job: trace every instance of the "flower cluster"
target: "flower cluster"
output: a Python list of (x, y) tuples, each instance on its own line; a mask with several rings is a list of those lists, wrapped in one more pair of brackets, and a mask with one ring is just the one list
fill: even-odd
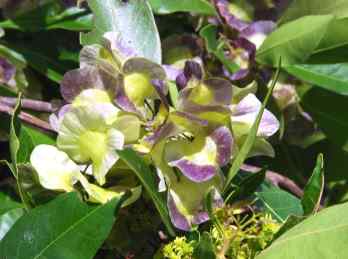
[[(87, 46), (82, 49), (80, 59), (80, 68), (67, 73), (61, 84), (61, 93), (66, 103), (58, 112), (50, 117), (51, 126), (58, 132), (57, 147), (44, 145), (36, 147), (31, 156), (31, 163), (38, 173), (41, 184), (48, 189), (72, 192), (79, 181), (91, 201), (104, 203), (127, 190), (131, 190), (133, 194), (126, 203), (126, 206), (139, 197), (140, 189), (136, 182), (126, 185), (113, 181), (120, 173), (131, 170), (118, 159), (117, 151), (130, 146), (141, 155), (156, 169), (159, 181), (158, 191), (167, 193), (167, 205), (172, 222), (175, 227), (186, 231), (209, 219), (203, 205), (204, 195), (210, 188), (215, 188), (214, 205), (218, 207), (223, 203), (220, 192), (224, 183), (222, 168), (233, 160), (249, 132), (262, 105), (255, 95), (256, 85), (252, 84), (244, 88), (233, 86), (228, 80), (220, 78), (209, 78), (205, 73), (203, 64), (192, 46), (187, 47), (190, 37), (179, 39), (182, 46), (181, 54), (172, 59), (167, 56), (167, 65), (160, 65), (137, 55), (135, 51), (130, 49), (111, 32), (104, 34), (104, 44)], [(263, 113), (254, 148), (248, 156), (263, 155), (273, 155), (273, 148), (266, 140), (278, 130), (279, 123), (273, 114), (267, 110)], [(169, 88), (177, 97), (168, 98)]]

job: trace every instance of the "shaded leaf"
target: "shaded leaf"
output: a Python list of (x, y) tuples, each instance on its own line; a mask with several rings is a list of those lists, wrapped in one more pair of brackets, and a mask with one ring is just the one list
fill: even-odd
[(255, 259), (277, 259), (281, 258), (283, 259), (304, 258), (308, 259), (327, 258), (345, 258), (348, 251), (347, 243), (348, 239), (347, 230), (348, 232), (348, 219), (346, 216), (348, 212), (348, 203), (340, 205), (334, 206), (323, 210), (316, 215), (305, 220), (288, 231), (279, 238), (268, 248), (259, 254)]
[(238, 185), (236, 189), (232, 191), (230, 195), (225, 199), (225, 203), (236, 200), (236, 199), (245, 198), (253, 194), (261, 184), (265, 181), (266, 169), (263, 169), (256, 173), (253, 173), (242, 179), (242, 180)]
[(300, 64), (287, 67), (285, 69), (287, 72), (300, 79), (316, 85), (331, 91), (344, 95), (348, 95), (348, 66), (347, 62), (342, 64)]
[(324, 170), (323, 166), (324, 166), (323, 156), (324, 155), (320, 154), (317, 159), (316, 165), (313, 171), (313, 173), (304, 189), (304, 194), (301, 201), (302, 206), (304, 211), (304, 215), (309, 215), (317, 212), (319, 208), (321, 199), (323, 193), (324, 185)]
[(328, 1), (306, 0), (294, 0), (288, 8), (281, 18), (279, 23), (285, 23), (299, 18), (303, 16), (314, 15), (325, 15), (330, 14), (334, 15), (338, 17), (343, 17), (347, 16), (348, 12), (348, 2), (345, 0), (332, 0)]
[(204, 0), (182, 0), (178, 1), (158, 0), (149, 0), (150, 3), (155, 13), (160, 14), (167, 14), (177, 12), (191, 12), (199, 14), (214, 15), (216, 14), (215, 9), (208, 1)]
[(152, 199), (169, 233), (174, 236), (175, 233), (172, 227), (167, 208), (166, 203), (164, 199), (160, 194), (157, 187), (156, 182), (155, 174), (150, 169), (142, 158), (138, 156), (136, 152), (129, 148), (122, 150), (118, 150), (117, 152), (120, 157), (134, 172), (137, 176)]
[(106, 32), (112, 32), (116, 33), (118, 39), (121, 43), (134, 50), (137, 55), (148, 59), (160, 64), (161, 62), (161, 45), (159, 35), (149, 3), (147, 1), (139, 0), (135, 0), (124, 2), (120, 0), (106, 0), (102, 1), (94, 0), (88, 0), (88, 3), (94, 14), (95, 24), (95, 29), (91, 32), (81, 35), (81, 43), (84, 45), (97, 44), (101, 44), (103, 36)]
[(194, 251), (193, 258), (198, 259), (214, 259), (216, 258), (215, 253), (213, 241), (208, 232), (205, 232), (201, 235), (200, 240), (200, 241)]
[(342, 111), (348, 102), (348, 97), (335, 94), (329, 91), (319, 88), (313, 87), (305, 93), (302, 97), (301, 102), (304, 110), (310, 114), (316, 123), (318, 123), (319, 127), (325, 134), (329, 140), (330, 140), (339, 147), (348, 152), (348, 113)]
[(302, 216), (303, 212), (301, 201), (297, 198), (289, 193), (278, 188), (277, 187), (264, 185), (261, 191), (257, 192), (256, 195), (259, 199), (263, 205), (266, 211), (270, 213), (275, 219), (282, 223), (286, 221), (287, 217), (291, 215)]
[(67, 30), (78, 31), (92, 29), (92, 15), (89, 14), (87, 10), (74, 7), (69, 8), (65, 10), (57, 1), (50, 1), (45, 5), (23, 14), (19, 16), (12, 19), (7, 20), (0, 22), (0, 27), (7, 29), (15, 29), (23, 31), (36, 32), (36, 31), (54, 29), (63, 29)]
[(117, 212), (122, 202), (120, 197), (115, 199), (104, 205), (94, 206), (90, 206), (82, 202), (78, 197), (77, 193), (66, 193), (47, 204), (34, 209), (19, 219), (11, 229), (0, 244), (0, 258), (22, 259), (41, 258), (62, 258), (86, 259), (93, 258), (99, 248), (108, 235), (115, 220), (115, 210)]

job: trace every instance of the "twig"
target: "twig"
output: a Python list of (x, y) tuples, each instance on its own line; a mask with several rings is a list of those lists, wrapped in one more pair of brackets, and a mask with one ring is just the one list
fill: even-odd
[[(28, 113), (22, 112), (20, 112), (19, 117), (22, 120), (27, 123), (42, 129), (47, 131), (51, 131), (54, 132), (54, 131), (48, 122), (42, 120)], [(2, 103), (0, 103), (0, 113), (4, 113), (9, 115), (12, 116), (13, 112), (13, 108), (12, 108), (9, 106), (5, 105)]]
[[(288, 178), (278, 173), (271, 171), (267, 170), (266, 173), (266, 179), (267, 179), (274, 185), (278, 187), (282, 187), (290, 191), (298, 197), (301, 198), (303, 195), (303, 190), (294, 182)], [(246, 164), (241, 165), (241, 169), (245, 171), (254, 173), (258, 172), (262, 169), (261, 168), (254, 166)]]
[[(50, 113), (56, 111), (57, 107), (55, 107), (52, 103), (48, 102), (41, 101), (37, 100), (27, 99), (25, 98), (21, 100), (21, 104), (22, 108), (27, 109), (44, 112), (48, 112)], [(0, 97), (0, 104), (3, 104), (14, 108), (17, 102), (17, 98), (13, 97)]]

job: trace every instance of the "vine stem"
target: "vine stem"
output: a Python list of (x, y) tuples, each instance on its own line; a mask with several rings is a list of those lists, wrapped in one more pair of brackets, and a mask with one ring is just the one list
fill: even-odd
[[(284, 176), (276, 172), (267, 170), (266, 173), (266, 179), (268, 180), (274, 185), (278, 187), (282, 187), (290, 191), (298, 197), (301, 198), (303, 195), (303, 191), (295, 182)], [(260, 172), (258, 171), (263, 170), (259, 167), (253, 166), (254, 165), (243, 164), (241, 167), (242, 170), (253, 173)]]
[[(24, 112), (20, 112), (19, 116), (17, 117), (23, 121), (34, 126), (42, 129), (47, 131), (51, 131), (54, 132), (54, 131), (48, 122), (42, 120), (28, 113)], [(4, 113), (9, 115), (12, 116), (13, 114), (13, 108), (7, 105), (0, 102), (0, 113)]]
[[(51, 113), (57, 110), (57, 107), (51, 103), (37, 100), (34, 100), (25, 98), (21, 100), (21, 107), (25, 109), (28, 109), (36, 111), (47, 112)], [(13, 97), (4, 97), (0, 96), (0, 104), (3, 104), (14, 108), (17, 102), (17, 98)]]

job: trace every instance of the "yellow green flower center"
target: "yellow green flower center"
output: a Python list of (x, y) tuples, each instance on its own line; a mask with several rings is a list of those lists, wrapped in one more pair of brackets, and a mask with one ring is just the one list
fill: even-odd
[(87, 158), (93, 161), (98, 161), (102, 158), (106, 151), (107, 147), (107, 134), (99, 132), (91, 131), (87, 131), (81, 135), (79, 139), (79, 143), (82, 156)]
[(148, 75), (141, 73), (131, 73), (133, 74), (126, 75), (124, 79), (125, 88), (126, 94), (130, 99), (133, 102), (138, 106), (144, 105), (143, 104), (145, 99), (149, 97), (154, 94), (154, 90), (152, 85), (150, 81), (150, 77)]

